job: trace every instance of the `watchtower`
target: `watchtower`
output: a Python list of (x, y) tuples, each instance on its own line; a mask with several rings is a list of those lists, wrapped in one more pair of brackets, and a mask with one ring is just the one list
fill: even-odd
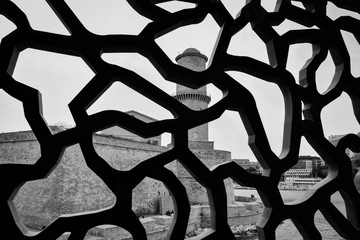
[[(204, 86), (198, 89), (193, 89), (177, 84), (176, 89), (176, 93), (173, 97), (188, 107), (193, 110), (199, 111), (208, 108), (211, 98), (207, 93), (207, 88)], [(176, 61), (179, 65), (194, 71), (204, 71), (206, 68), (206, 63), (208, 59), (205, 55), (201, 54), (197, 49), (193, 48), (189, 48), (175, 58)], [(189, 142), (208, 142), (208, 124), (206, 124), (199, 126), (189, 130), (188, 134), (188, 138)]]

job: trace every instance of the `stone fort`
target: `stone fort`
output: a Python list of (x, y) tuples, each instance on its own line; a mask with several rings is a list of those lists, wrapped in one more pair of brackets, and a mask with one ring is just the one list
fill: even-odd
[[(66, 148), (57, 166), (46, 178), (25, 183), (21, 188), (14, 201), (20, 215), (27, 226), (41, 229), (49, 224), (61, 215), (93, 211), (110, 207), (115, 203), (116, 197), (102, 181), (87, 167), (79, 145), (74, 145)], [(145, 160), (167, 151), (172, 145), (161, 146), (161, 136), (145, 139), (116, 126), (93, 135), (93, 144), (99, 156), (115, 169), (122, 171), (128, 170)], [(40, 156), (40, 147), (34, 134), (30, 131), (0, 133), (0, 158), (1, 164), (11, 163), (16, 164), (34, 164)], [(172, 201), (169, 192), (162, 182), (146, 177), (133, 191), (132, 200), (132, 209), (139, 215), (146, 215), (164, 213), (164, 201)], [(209, 168), (227, 161), (231, 161), (231, 152), (214, 149), (214, 142), (209, 141), (209, 128), (207, 123), (189, 130), (188, 137), (189, 147), (200, 160)], [(178, 161), (174, 161), (167, 165), (167, 168), (174, 172), (186, 189), (191, 205), (203, 205), (208, 203), (206, 189), (195, 180)], [(174, 98), (181, 102), (191, 109), (199, 111), (207, 108), (211, 98), (207, 93), (206, 85), (195, 90), (177, 84)], [(189, 48), (175, 58), (178, 64), (194, 71), (202, 71), (206, 69), (207, 57), (194, 48)], [(228, 178), (225, 182), (228, 204), (233, 204), (235, 200), (232, 180)], [(151, 122), (157, 120), (135, 111), (129, 111), (128, 114), (145, 122)], [(50, 129), (55, 133), (65, 129), (54, 126)]]

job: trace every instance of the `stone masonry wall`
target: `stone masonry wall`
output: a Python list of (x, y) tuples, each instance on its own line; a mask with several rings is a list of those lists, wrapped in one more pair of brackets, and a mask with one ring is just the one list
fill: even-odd
[[(65, 149), (64, 153), (57, 167), (51, 172), (47, 178), (25, 183), (20, 189), (14, 200), (16, 206), (26, 225), (35, 228), (41, 228), (47, 225), (56, 218), (63, 214), (79, 213), (97, 210), (108, 207), (114, 204), (116, 200), (115, 196), (97, 175), (88, 168), (85, 161), (79, 145), (77, 144)], [(142, 143), (114, 137), (94, 134), (93, 141), (96, 152), (115, 169), (124, 171), (129, 170), (141, 162), (170, 149), (165, 147)], [(32, 131), (0, 134), (0, 164), (10, 163), (19, 164), (34, 164), (40, 156), (40, 147)], [(159, 200), (163, 195), (168, 197), (169, 193), (163, 183), (147, 177), (133, 190), (133, 210), (142, 214), (148, 214), (159, 213)], [(193, 179), (190, 175), (176, 160), (166, 166), (177, 175), (186, 188), (191, 202), (204, 204), (208, 202), (205, 189)], [(192, 150), (208, 167), (230, 160), (230, 153), (225, 151), (211, 150)], [(234, 192), (231, 183), (226, 183), (229, 202), (232, 203)]]
[(9, 163), (34, 164), (40, 156), (40, 148), (39, 144), (36, 140), (35, 136), (30, 131), (28, 135), (20, 132), (20, 134), (12, 133), (0, 134), (0, 143), (1, 145), (0, 150), (0, 154), (1, 164)]
[[(15, 199), (16, 206), (25, 223), (29, 226), (36, 228), (41, 228), (49, 223), (62, 214), (66, 214), (92, 211), (108, 207), (114, 204), (116, 197), (96, 174), (89, 169), (86, 164), (79, 145), (74, 145), (67, 148), (64, 153), (59, 164), (47, 178), (25, 183), (20, 189)], [(110, 164), (114, 168), (120, 170), (129, 170), (140, 162), (167, 150), (168, 148), (147, 144), (143, 144), (113, 137), (107, 137), (94, 135), (94, 146), (98, 154)], [(40, 156), (40, 146), (32, 132), (29, 131), (25, 132), (0, 134), (0, 163), (34, 164)], [(162, 183), (153, 179), (146, 178), (133, 190), (133, 209), (146, 209), (146, 213), (154, 213), (158, 211), (158, 197), (161, 195), (169, 195), (168, 191)], [(174, 163), (168, 165), (168, 168), (175, 171)]]
[[(191, 204), (208, 204), (208, 198), (206, 190), (200, 183), (196, 181), (184, 167), (177, 161), (177, 175), (180, 180), (185, 187)], [(192, 151), (209, 169), (214, 166), (222, 163), (231, 160), (231, 153), (227, 151), (215, 150), (192, 149)], [(227, 195), (227, 200), (228, 204), (233, 204), (235, 201), (233, 183), (231, 179), (227, 179), (224, 181)]]
[[(98, 154), (104, 159), (115, 169), (124, 171), (129, 170), (141, 162), (168, 150), (167, 148), (154, 145), (137, 143), (115, 138), (112, 139), (108, 137), (98, 135), (94, 137), (95, 149)], [(158, 213), (158, 202), (160, 196), (169, 195), (168, 191), (162, 182), (147, 177), (133, 190), (133, 205), (134, 209), (140, 208), (147, 213)], [(175, 161), (166, 166), (175, 173)]]

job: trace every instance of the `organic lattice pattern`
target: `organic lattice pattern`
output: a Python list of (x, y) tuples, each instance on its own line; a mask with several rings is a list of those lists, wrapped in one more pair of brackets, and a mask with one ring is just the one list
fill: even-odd
[[(18, 27), (2, 40), (0, 48), (0, 88), (22, 103), (25, 116), (41, 146), (41, 158), (33, 165), (19, 165), (5, 164), (0, 166), (0, 180), (1, 188), (0, 203), (2, 234), (16, 240), (29, 238), (32, 234), (22, 225), (12, 201), (23, 182), (45, 178), (57, 164), (65, 148), (74, 144), (80, 144), (87, 164), (106, 184), (117, 197), (117, 202), (112, 208), (89, 214), (62, 217), (31, 239), (55, 239), (65, 232), (71, 232), (69, 239), (83, 239), (88, 229), (101, 224), (113, 224), (128, 230), (135, 239), (146, 239), (145, 230), (131, 208), (131, 190), (147, 176), (163, 182), (172, 194), (175, 204), (175, 216), (168, 235), (168, 239), (184, 239), (190, 208), (185, 190), (175, 175), (163, 166), (176, 159), (208, 190), (212, 215), (212, 229), (201, 236), (200, 239), (234, 239), (227, 222), (226, 196), (223, 179), (230, 177), (242, 185), (256, 188), (265, 206), (263, 216), (257, 224), (259, 239), (275, 239), (275, 229), (284, 219), (291, 219), (304, 239), (321, 239), (321, 234), (315, 226), (313, 216), (319, 209), (334, 229), (345, 239), (360, 239), (360, 198), (352, 179), (350, 158), (345, 154), (346, 147), (355, 152), (360, 152), (360, 138), (353, 134), (347, 135), (334, 147), (323, 134), (320, 111), (344, 92), (350, 96), (356, 118), (360, 121), (360, 81), (350, 73), (350, 58), (340, 31), (344, 30), (351, 33), (360, 42), (360, 22), (352, 17), (341, 17), (332, 21), (326, 14), (326, 3), (331, 2), (340, 8), (360, 13), (360, 4), (358, 0), (300, 0), (302, 7), (290, 0), (278, 0), (275, 12), (267, 12), (261, 5), (259, 0), (248, 0), (235, 19), (229, 13), (220, 0), (184, 0), (183, 2), (195, 3), (196, 7), (171, 13), (155, 5), (167, 0), (126, 0), (137, 12), (152, 21), (137, 35), (116, 35), (98, 36), (88, 31), (63, 0), (46, 0), (72, 35), (67, 36), (33, 30), (24, 14), (12, 1), (0, 0), (0, 12)], [(30, 48), (81, 57), (95, 73), (94, 77), (68, 105), (77, 126), (54, 135), (49, 129), (42, 117), (41, 99), (39, 91), (16, 81), (12, 76), (19, 53), (26, 48)], [(187, 130), (218, 118), (227, 110), (238, 112), (249, 136), (249, 145), (264, 169), (264, 176), (251, 175), (234, 163), (223, 164), (210, 170), (201, 163), (188, 148)], [(118, 124), (142, 137), (157, 136), (165, 132), (172, 133), (175, 147), (168, 151), (145, 161), (128, 171), (118, 171), (112, 168), (95, 152), (92, 142), (92, 133)], [(156, 43), (155, 39), (182, 26), (200, 23), (209, 13), (221, 28), (210, 62), (210, 67), (202, 72), (195, 72), (174, 64)], [(195, 89), (211, 83), (223, 92), (223, 98), (209, 109), (201, 111), (192, 111), (145, 79), (132, 71), (104, 62), (100, 56), (110, 52), (136, 52), (147, 58), (166, 80)], [(228, 70), (243, 72), (265, 81), (275, 83), (281, 90), (285, 104), (284, 136), (282, 154), (277, 157), (271, 149), (252, 94), (224, 71)], [(281, 175), (297, 162), (301, 137), (305, 138), (325, 161), (330, 169), (328, 177), (318, 184), (292, 205), (285, 205), (277, 188)], [(119, 111), (106, 111), (88, 115), (86, 110), (108, 88), (116, 81), (121, 82), (156, 103), (167, 109), (174, 115), (174, 119), (145, 123)], [(245, 56), (234, 56), (227, 53), (230, 39), (248, 23), (266, 45), (270, 65)], [(286, 68), (290, 45), (310, 42), (314, 53), (300, 72), (299, 84)], [(316, 88), (316, 71), (329, 52), (337, 70), (330, 87), (324, 94), (319, 94)], [(294, 30), (280, 35), (273, 29), (286, 19), (309, 28), (304, 30)], [(347, 216), (343, 216), (330, 202), (330, 196), (338, 190), (345, 200)]]

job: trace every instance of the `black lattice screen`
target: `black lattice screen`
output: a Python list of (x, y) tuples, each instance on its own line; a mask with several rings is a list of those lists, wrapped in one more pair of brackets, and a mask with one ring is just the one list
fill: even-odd
[[(162, 181), (173, 195), (176, 211), (168, 239), (184, 239), (190, 208), (184, 188), (174, 174), (163, 166), (176, 159), (208, 190), (212, 214), (212, 230), (199, 237), (203, 239), (234, 239), (227, 222), (226, 197), (223, 179), (230, 177), (242, 185), (256, 188), (265, 206), (263, 216), (257, 224), (259, 239), (275, 239), (275, 229), (284, 219), (291, 219), (304, 239), (321, 239), (321, 235), (315, 226), (313, 216), (319, 209), (331, 225), (344, 239), (360, 239), (360, 198), (352, 179), (350, 158), (345, 154), (346, 147), (355, 152), (360, 152), (360, 138), (354, 134), (347, 135), (334, 147), (323, 134), (320, 111), (344, 92), (350, 96), (356, 118), (360, 120), (360, 83), (350, 72), (350, 58), (340, 31), (349, 31), (360, 42), (360, 21), (351, 17), (342, 17), (332, 20), (326, 15), (326, 3), (331, 2), (340, 8), (360, 13), (360, 2), (355, 0), (298, 0), (304, 7), (299, 7), (289, 0), (278, 0), (276, 8), (273, 12), (267, 12), (261, 5), (259, 0), (248, 0), (235, 19), (228, 12), (220, 0), (186, 0), (182, 1), (196, 4), (196, 8), (170, 13), (155, 5), (166, 0), (126, 0), (138, 13), (152, 21), (139, 35), (117, 35), (97, 36), (86, 29), (63, 0), (46, 0), (72, 35), (66, 36), (33, 30), (23, 12), (12, 1), (2, 0), (0, 4), (0, 13), (13, 22), (17, 28), (2, 40), (0, 47), (0, 87), (14, 98), (22, 102), (25, 115), (41, 146), (41, 158), (33, 165), (0, 165), (1, 193), (0, 209), (2, 234), (10, 239), (28, 239), (32, 235), (22, 224), (12, 203), (12, 199), (24, 182), (45, 177), (57, 164), (65, 148), (76, 143), (80, 144), (87, 164), (106, 184), (118, 198), (114, 208), (95, 213), (60, 218), (31, 239), (55, 239), (65, 232), (71, 232), (69, 239), (83, 239), (88, 229), (101, 224), (113, 224), (128, 230), (135, 239), (146, 239), (145, 230), (131, 208), (131, 191), (146, 176)], [(27, 48), (31, 48), (81, 57), (94, 72), (95, 76), (69, 104), (76, 127), (52, 135), (42, 116), (40, 92), (16, 81), (12, 77), (19, 53)], [(250, 146), (265, 171), (263, 176), (251, 175), (234, 163), (227, 163), (210, 170), (203, 165), (188, 148), (187, 130), (218, 118), (227, 110), (238, 112), (248, 133)], [(118, 171), (112, 168), (95, 152), (92, 142), (92, 133), (115, 125), (122, 126), (143, 137), (156, 136), (165, 132), (171, 133), (175, 144), (173, 149), (141, 163), (129, 171)], [(210, 60), (211, 66), (204, 72), (194, 72), (174, 64), (156, 43), (155, 39), (182, 26), (201, 22), (208, 13), (213, 17), (221, 29)], [(108, 64), (101, 59), (101, 54), (109, 52), (133, 52), (141, 54), (151, 62), (166, 80), (196, 89), (207, 84), (213, 84), (223, 92), (223, 98), (209, 109), (197, 112), (189, 109), (135, 73), (123, 68)], [(274, 83), (280, 88), (284, 98), (286, 114), (284, 123), (283, 152), (279, 158), (271, 150), (252, 94), (225, 72), (229, 70), (243, 72), (265, 81)], [(89, 116), (85, 110), (110, 86), (117, 80), (170, 111), (174, 115), (174, 119), (148, 123), (136, 120), (119, 111), (105, 111)], [(281, 175), (298, 161), (300, 141), (303, 136), (326, 162), (329, 168), (329, 176), (307, 192), (295, 205), (285, 205), (277, 188)], [(227, 51), (231, 38), (248, 23), (265, 44), (267, 48), (270, 65), (248, 57), (229, 55)], [(311, 43), (313, 54), (301, 71), (299, 85), (286, 67), (290, 46), (299, 43)], [(328, 90), (323, 94), (319, 94), (316, 88), (315, 73), (329, 52), (336, 67), (336, 73)], [(309, 28), (304, 30), (295, 30), (279, 35), (273, 28), (287, 19)], [(330, 202), (330, 196), (338, 190), (345, 200), (347, 217), (343, 216)]]

